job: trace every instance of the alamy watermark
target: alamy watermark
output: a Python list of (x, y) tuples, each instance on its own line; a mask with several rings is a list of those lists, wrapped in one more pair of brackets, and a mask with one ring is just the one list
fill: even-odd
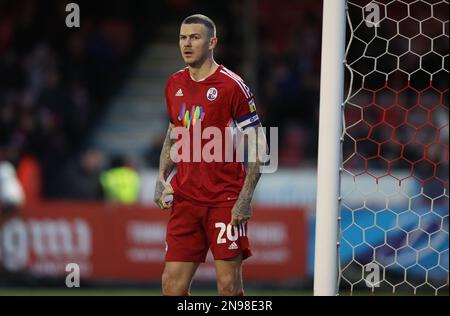
[(193, 126), (192, 135), (186, 127), (174, 127), (170, 134), (170, 138), (177, 141), (172, 146), (170, 152), (170, 158), (174, 163), (185, 162), (204, 162), (208, 163), (215, 162), (260, 162), (260, 173), (274, 173), (278, 167), (278, 127), (269, 127), (270, 135), (270, 146), (268, 146), (266, 138), (266, 128), (262, 127), (252, 128), (248, 128), (243, 131), (235, 127), (217, 128), (219, 127), (208, 127), (201, 130), (201, 121), (199, 121)]
[(67, 289), (68, 288), (79, 288), (80, 286), (80, 268), (78, 264), (74, 263), (70, 263), (66, 265), (66, 269), (65, 269), (68, 274), (65, 281)]
[(376, 288), (380, 287), (380, 266), (373, 262), (364, 266), (364, 280), (367, 287), (372, 288)]
[(78, 4), (76, 3), (70, 3), (66, 5), (65, 11), (70, 13), (66, 16), (65, 23), (68, 28), (72, 28), (74, 27), (79, 28), (80, 26), (80, 8)]
[(380, 25), (380, 8), (378, 4), (371, 2), (364, 7), (365, 22), (366, 26), (370, 28), (375, 27), (379, 27)]

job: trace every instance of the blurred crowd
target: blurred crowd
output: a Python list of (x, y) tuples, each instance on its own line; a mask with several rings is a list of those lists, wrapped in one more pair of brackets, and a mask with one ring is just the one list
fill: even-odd
[(286, 1), (281, 5), (275, 1), (264, 0), (258, 2), (258, 36), (259, 46), (258, 71), (259, 107), (265, 126), (279, 126), (279, 162), (281, 166), (290, 167), (298, 167), (315, 163), (317, 156), (318, 121), (319, 105), (322, 7), (322, 1)]
[[(79, 167), (84, 168), (89, 172), (93, 167), (95, 155), (89, 152), (79, 155), (84, 140), (102, 112), (108, 99), (120, 85), (133, 58), (144, 43), (145, 37), (151, 36), (150, 21), (157, 21), (155, 12), (149, 9), (149, 3), (136, 1), (111, 3), (104, 1), (77, 1), (82, 9), (83, 22), (80, 28), (69, 29), (64, 22), (67, 14), (64, 1), (38, 1), (32, 0), (10, 1), (0, 0), (0, 160), (8, 160), (16, 166), (19, 177), (26, 183), (37, 182), (30, 188), (32, 196), (63, 197), (73, 196), (70, 182), (63, 185), (65, 171), (62, 166), (74, 167), (69, 163), (75, 156)], [(40, 182), (36, 177), (42, 180), (42, 185), (36, 185)]]

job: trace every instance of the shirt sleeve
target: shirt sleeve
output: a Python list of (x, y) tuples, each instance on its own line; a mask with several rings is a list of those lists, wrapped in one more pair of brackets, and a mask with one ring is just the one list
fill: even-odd
[(234, 91), (232, 101), (232, 117), (235, 122), (236, 126), (242, 131), (252, 126), (256, 126), (260, 124), (260, 121), (256, 110), (256, 106), (255, 102), (254, 97), (250, 90), (242, 80), (238, 80), (234, 86)]

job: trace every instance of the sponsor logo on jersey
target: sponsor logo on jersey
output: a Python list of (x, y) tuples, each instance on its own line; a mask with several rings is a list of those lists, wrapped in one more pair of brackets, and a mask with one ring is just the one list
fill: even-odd
[(178, 97), (184, 96), (181, 88), (176, 92), (175, 96)]

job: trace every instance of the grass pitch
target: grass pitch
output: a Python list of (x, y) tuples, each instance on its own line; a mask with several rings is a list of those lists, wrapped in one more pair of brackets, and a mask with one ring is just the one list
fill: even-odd
[[(13, 289), (0, 289), (0, 296), (161, 296), (161, 291), (158, 289), (89, 289), (77, 288), (57, 289), (35, 288), (31, 289), (23, 288), (19, 289), (15, 288)], [(312, 295), (312, 292), (304, 291), (269, 290), (246, 290), (246, 296), (307, 296)], [(217, 292), (213, 290), (192, 290), (192, 296), (216, 296)]]

